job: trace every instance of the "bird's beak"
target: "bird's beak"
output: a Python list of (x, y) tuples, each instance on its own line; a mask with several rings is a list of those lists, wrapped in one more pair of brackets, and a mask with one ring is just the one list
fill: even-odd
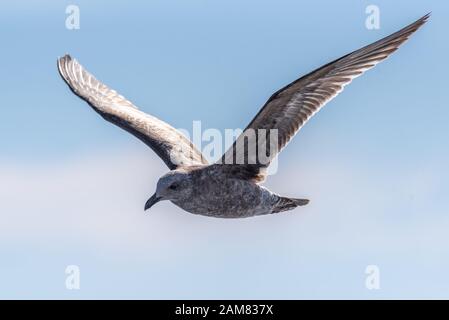
[(162, 197), (158, 197), (155, 192), (155, 194), (152, 195), (150, 199), (149, 198), (147, 202), (146, 202), (144, 210), (146, 211), (147, 210), (162, 199)]

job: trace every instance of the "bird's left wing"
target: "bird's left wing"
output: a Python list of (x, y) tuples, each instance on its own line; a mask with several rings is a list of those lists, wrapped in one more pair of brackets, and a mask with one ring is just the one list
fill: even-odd
[[(274, 93), (228, 151), (223, 156), (219, 161), (220, 164), (230, 164), (241, 168), (246, 167), (248, 173), (254, 175), (247, 178), (259, 181), (263, 178), (263, 170), (308, 120), (328, 102), (338, 95), (348, 83), (389, 56), (417, 30), (424, 24), (429, 17), (429, 13), (418, 20), (395, 33), (369, 45), (344, 56), (304, 76)], [(277, 143), (270, 144), (269, 132), (276, 129)], [(265, 147), (266, 156), (261, 162), (259, 151), (260, 147)], [(249, 148), (250, 144), (257, 144), (253, 149)], [(256, 131), (252, 136), (246, 133)], [(262, 128), (262, 140), (259, 133)]]
[(58, 60), (58, 69), (60, 74), (73, 92), (85, 101), (106, 120), (118, 126), (132, 134), (138, 138), (154, 150), (170, 169), (174, 169), (185, 166), (208, 164), (202, 155), (187, 138), (171, 126), (155, 117), (147, 114), (139, 110), (129, 101), (122, 96), (99, 81), (82, 67), (76, 60), (71, 58), (68, 54)]

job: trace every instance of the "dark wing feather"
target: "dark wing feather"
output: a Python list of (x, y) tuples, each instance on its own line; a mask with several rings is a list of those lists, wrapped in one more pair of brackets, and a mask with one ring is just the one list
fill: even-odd
[(74, 93), (85, 101), (106, 120), (118, 126), (132, 134), (138, 138), (154, 150), (170, 169), (175, 169), (179, 167), (195, 165), (208, 164), (202, 155), (185, 136), (168, 124), (158, 119), (139, 110), (129, 101), (122, 96), (99, 81), (82, 67), (76, 60), (71, 58), (68, 54), (63, 57), (58, 60), (58, 69), (62, 77)]
[[(271, 161), (315, 113), (342, 91), (344, 87), (354, 79), (386, 58), (392, 53), (429, 19), (429, 13), (408, 26), (393, 34), (369, 45), (344, 56), (302, 77), (273, 94), (230, 149), (226, 152), (218, 163), (233, 164), (237, 165), (248, 164), (255, 165), (261, 168), (267, 167)], [(263, 143), (266, 147), (268, 156), (262, 162), (256, 154), (248, 154), (248, 150), (259, 150)], [(267, 139), (270, 130), (277, 130), (278, 141), (274, 145), (274, 148), (260, 138)], [(245, 140), (256, 144), (256, 149), (243, 148)], [(251, 131), (256, 131), (255, 135), (256, 139), (248, 140), (246, 133)], [(261, 129), (265, 129), (261, 135), (256, 134)]]

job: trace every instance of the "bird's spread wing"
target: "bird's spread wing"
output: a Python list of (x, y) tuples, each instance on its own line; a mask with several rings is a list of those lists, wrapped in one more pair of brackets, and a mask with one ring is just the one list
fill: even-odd
[(158, 119), (139, 110), (129, 101), (122, 96), (99, 81), (82, 67), (76, 60), (71, 58), (68, 54), (58, 60), (58, 68), (62, 77), (74, 93), (84, 100), (105, 119), (113, 123), (134, 135), (154, 150), (162, 159), (170, 169), (173, 169), (184, 166), (208, 164), (202, 155), (185, 136), (168, 124)]
[[(329, 63), (295, 81), (273, 94), (230, 149), (228, 149), (218, 163), (231, 164), (238, 166), (250, 165), (252, 169), (248, 172), (257, 172), (253, 167), (263, 168), (267, 167), (271, 161), (292, 138), (306, 122), (328, 102), (340, 93), (347, 84), (360, 75), (388, 57), (418, 29), (424, 24), (429, 17), (429, 13), (410, 25), (391, 35)], [(259, 154), (254, 154), (254, 150), (258, 153), (261, 146), (265, 147), (266, 154), (262, 162)], [(269, 144), (269, 134), (271, 130), (277, 137), (277, 142)], [(250, 144), (257, 144), (253, 149)], [(259, 177), (254, 180), (260, 180), (260, 171)], [(254, 135), (248, 134), (252, 131)]]

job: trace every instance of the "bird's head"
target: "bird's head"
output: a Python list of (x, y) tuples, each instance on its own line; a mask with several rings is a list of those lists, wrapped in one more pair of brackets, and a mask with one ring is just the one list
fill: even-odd
[(189, 196), (191, 191), (190, 187), (191, 185), (190, 181), (191, 179), (188, 173), (183, 171), (174, 170), (169, 172), (160, 178), (157, 184), (156, 192), (148, 200), (145, 205), (145, 210), (147, 210), (155, 204), (160, 201), (165, 200), (174, 200), (174, 201), (183, 199)]

